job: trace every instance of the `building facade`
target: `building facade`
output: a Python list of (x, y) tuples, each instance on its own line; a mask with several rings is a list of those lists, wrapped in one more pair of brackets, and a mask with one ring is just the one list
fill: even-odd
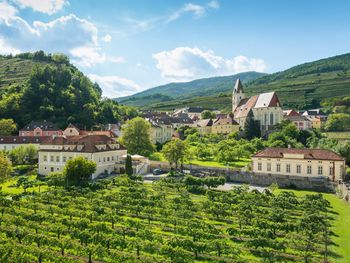
[(19, 136), (33, 136), (37, 137), (48, 136), (59, 136), (63, 135), (63, 134), (62, 130), (57, 127), (56, 125), (51, 122), (45, 120), (43, 121), (33, 121), (28, 124), (19, 131)]
[(76, 157), (81, 156), (96, 163), (96, 170), (92, 177), (95, 178), (99, 175), (104, 174), (119, 173), (118, 168), (123, 155), (127, 154), (127, 151), (113, 139), (104, 135), (83, 135), (85, 136), (51, 137), (42, 142), (39, 147), (39, 155), (38, 172), (42, 175), (47, 175), (52, 172), (61, 172), (63, 171), (67, 161)]
[(0, 136), (0, 151), (10, 151), (17, 148), (21, 146), (32, 145), (33, 145), (38, 149), (41, 142), (49, 137), (40, 136), (42, 137), (31, 136)]
[(235, 121), (243, 128), (248, 118), (250, 117), (259, 122), (260, 126), (260, 129), (262, 132), (267, 131), (273, 128), (273, 126), (281, 122), (283, 118), (283, 112), (281, 107), (281, 103), (276, 93), (272, 92), (264, 93), (247, 98), (243, 88), (241, 81), (237, 79), (235, 86), (233, 90), (232, 99), (232, 110)]
[(304, 130), (311, 129), (312, 127), (312, 123), (309, 119), (304, 116), (298, 115), (300, 116), (286, 116), (284, 117), (285, 119), (290, 121), (291, 122), (300, 130)]
[(313, 149), (271, 148), (267, 148), (255, 154), (252, 158), (253, 172), (259, 174), (264, 174), (287, 175), (311, 177), (324, 176), (333, 181), (342, 180), (345, 174), (345, 160), (339, 155), (329, 150)]

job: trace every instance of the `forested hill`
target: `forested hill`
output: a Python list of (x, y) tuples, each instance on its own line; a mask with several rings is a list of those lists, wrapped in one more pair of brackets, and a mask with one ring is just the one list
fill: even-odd
[(230, 76), (215, 77), (200, 79), (188, 82), (176, 83), (171, 83), (149, 89), (127, 97), (118, 98), (117, 100), (123, 104), (137, 106), (145, 106), (147, 105), (165, 102), (165, 104), (171, 103), (171, 101), (178, 101), (204, 96), (215, 96), (221, 93), (226, 93), (232, 90), (235, 82), (239, 77), (243, 83), (247, 83), (266, 74), (262, 73), (251, 71), (253, 72), (245, 72)]
[[(328, 99), (350, 95), (350, 53), (299, 65), (280, 72), (259, 77), (251, 81), (245, 85), (246, 92), (250, 95), (271, 91), (276, 91), (280, 97), (285, 108), (307, 109), (319, 107), (321, 102)], [(145, 107), (152, 108), (158, 110), (169, 110), (180, 107), (189, 106), (215, 107), (228, 112), (231, 108), (231, 99), (232, 79), (225, 79), (224, 76), (223, 82), (227, 81), (227, 86), (230, 89), (224, 89), (214, 93), (208, 92), (204, 88), (202, 94), (189, 94), (183, 97), (171, 98), (167, 100), (154, 102), (151, 100), (146, 102)], [(122, 103), (139, 105), (139, 101), (144, 102), (135, 96), (125, 101), (121, 100)], [(211, 86), (210, 81), (215, 77), (210, 79), (201, 79), (202, 86)], [(163, 96), (172, 96), (170, 91), (167, 95), (165, 92)], [(186, 84), (190, 86), (197, 81), (194, 81)], [(180, 87), (184, 84), (179, 83)]]
[(94, 124), (99, 123), (103, 124), (115, 122), (129, 111), (126, 107), (121, 107), (114, 101), (101, 98), (102, 91), (98, 85), (91, 82), (86, 76), (70, 63), (67, 56), (60, 54), (46, 54), (41, 51), (33, 53), (25, 53), (14, 56), (0, 56), (0, 118), (13, 118), (20, 128), (24, 125), (32, 120), (48, 120), (56, 123), (63, 128), (70, 122), (85, 128), (91, 128)]

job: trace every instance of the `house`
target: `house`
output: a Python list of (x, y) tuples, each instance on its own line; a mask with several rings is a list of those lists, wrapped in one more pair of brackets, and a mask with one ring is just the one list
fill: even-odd
[(118, 169), (120, 168), (121, 157), (127, 153), (126, 149), (113, 139), (105, 135), (86, 135), (80, 136), (72, 136), (50, 137), (42, 141), (39, 147), (39, 154), (38, 173), (42, 175), (47, 175), (51, 172), (62, 172), (68, 160), (80, 156), (84, 157), (88, 160), (96, 162), (96, 171), (92, 176), (93, 179), (102, 174), (119, 173)]
[(54, 136), (52, 135), (60, 136), (63, 134), (61, 129), (59, 129), (56, 125), (51, 122), (45, 120), (43, 121), (32, 121), (21, 129), (19, 132), (19, 136), (38, 136), (36, 137), (45, 136)]
[(201, 119), (201, 114), (204, 110), (208, 110), (213, 112), (216, 114), (220, 114), (220, 111), (216, 110), (217, 109), (213, 109), (198, 107), (188, 107), (186, 108), (178, 109), (174, 111), (173, 116), (175, 116), (175, 117), (182, 113), (186, 113), (192, 120), (196, 120)]
[(292, 109), (288, 110), (283, 110), (283, 116), (286, 117), (295, 116), (299, 116), (302, 115), (298, 112)]
[(327, 118), (327, 115), (320, 109), (310, 109), (312, 110), (307, 110), (302, 113), (302, 116), (304, 116), (308, 118), (311, 122), (312, 124), (312, 128), (316, 129), (320, 129), (322, 125), (326, 122)]
[(90, 131), (82, 130), (72, 124), (69, 124), (65, 130), (63, 131), (63, 135), (66, 136), (70, 136), (89, 135), (103, 135), (107, 136), (111, 138), (116, 138), (117, 136), (115, 133), (110, 130), (100, 131)]
[(48, 138), (47, 136), (0, 136), (0, 151), (9, 151), (21, 146), (32, 145), (34, 145), (38, 150), (39, 146), (42, 141)]
[(315, 117), (310, 118), (312, 128), (317, 129), (321, 129), (322, 125), (326, 122), (326, 117), (315, 116)]
[(281, 122), (283, 118), (283, 112), (281, 107), (281, 103), (276, 93), (272, 92), (264, 93), (247, 98), (242, 85), (240, 79), (237, 79), (236, 83), (233, 90), (232, 99), (232, 111), (235, 119), (242, 128), (245, 124), (248, 118), (253, 118), (254, 120), (259, 122), (261, 131), (264, 132), (270, 130), (276, 124)]
[(171, 140), (174, 130), (170, 120), (166, 119), (149, 119), (148, 121), (150, 122), (151, 126), (150, 137), (153, 144), (159, 143), (162, 144)]
[(329, 177), (330, 180), (334, 181), (343, 179), (345, 172), (345, 159), (332, 151), (320, 149), (314, 149), (274, 148), (267, 148), (252, 156), (253, 172), (259, 174), (289, 175), (298, 176), (314, 177), (323, 176)]
[(176, 116), (178, 117), (170, 117), (170, 120), (174, 129), (180, 128), (181, 127), (190, 126), (194, 123), (193, 119), (191, 119), (187, 113), (181, 113)]
[(193, 127), (197, 129), (199, 133), (199, 134), (203, 135), (207, 135), (211, 134), (212, 130), (213, 120), (211, 119), (202, 119), (200, 120), (199, 120), (193, 124)]
[(240, 127), (238, 123), (230, 116), (229, 116), (222, 118), (218, 118), (215, 120), (214, 120), (212, 125), (211, 134), (220, 134), (227, 135), (233, 132), (238, 132)]
[(285, 119), (290, 121), (291, 122), (300, 130), (304, 130), (311, 129), (312, 127), (312, 123), (307, 117), (299, 115), (294, 115), (292, 116), (286, 116), (284, 117)]

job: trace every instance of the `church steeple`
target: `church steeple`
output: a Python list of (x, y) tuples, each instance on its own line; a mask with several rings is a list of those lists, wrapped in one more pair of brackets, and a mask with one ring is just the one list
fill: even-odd
[(232, 111), (234, 112), (237, 107), (241, 101), (241, 100), (245, 98), (245, 94), (243, 88), (243, 86), (239, 78), (236, 81), (233, 91), (232, 98)]

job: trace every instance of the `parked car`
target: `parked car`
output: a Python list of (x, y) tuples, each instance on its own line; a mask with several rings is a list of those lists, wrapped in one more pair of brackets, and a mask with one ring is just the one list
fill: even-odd
[(166, 172), (161, 169), (154, 169), (153, 171), (153, 175), (160, 175), (166, 173)]

